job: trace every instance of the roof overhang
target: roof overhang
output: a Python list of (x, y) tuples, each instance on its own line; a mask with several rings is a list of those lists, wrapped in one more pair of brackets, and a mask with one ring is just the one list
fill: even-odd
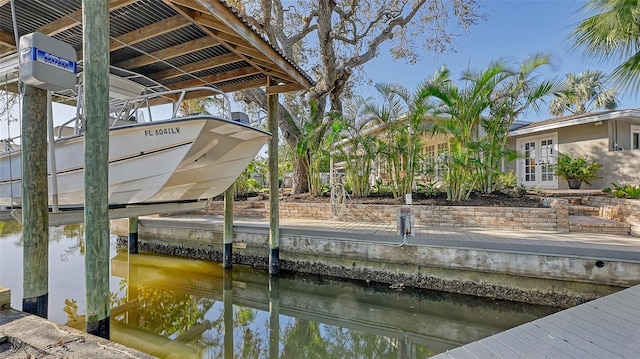
[(565, 119), (553, 119), (537, 123), (535, 122), (525, 126), (509, 132), (508, 137), (514, 137), (533, 134), (548, 131), (574, 126), (599, 122), (603, 122), (612, 120), (631, 119), (640, 120), (640, 109), (624, 109), (626, 110), (621, 110), (574, 116), (570, 116)]

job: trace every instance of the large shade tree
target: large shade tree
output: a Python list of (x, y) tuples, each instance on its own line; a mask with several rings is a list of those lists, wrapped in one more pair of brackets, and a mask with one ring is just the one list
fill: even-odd
[(611, 74), (615, 86), (621, 90), (629, 90), (637, 94), (640, 83), (640, 0), (589, 0), (581, 9), (586, 18), (579, 23), (571, 35), (574, 41), (573, 50), (583, 50), (586, 55), (591, 56), (604, 62), (615, 63), (617, 66)]
[[(320, 110), (342, 113), (343, 97), (349, 93), (354, 81), (354, 73), (379, 54), (384, 43), (395, 58), (415, 62), (426, 50), (440, 52), (450, 50), (459, 31), (463, 31), (483, 18), (476, 0), (299, 0), (295, 1), (269, 0), (252, 2), (230, 1), (247, 20), (267, 37), (273, 44), (277, 44), (287, 56), (293, 59), (315, 77), (316, 82), (304, 101), (299, 94), (283, 96), (279, 110), (280, 121), (279, 126), (284, 138), (291, 147), (298, 148), (298, 143), (306, 135), (305, 128), (319, 128), (308, 122), (327, 120), (326, 116), (308, 116), (306, 100), (316, 101)], [(242, 92), (236, 99), (266, 108), (266, 93), (260, 89)], [(307, 191), (306, 160), (296, 166), (294, 180), (294, 192)], [(314, 133), (314, 139), (322, 138)]]

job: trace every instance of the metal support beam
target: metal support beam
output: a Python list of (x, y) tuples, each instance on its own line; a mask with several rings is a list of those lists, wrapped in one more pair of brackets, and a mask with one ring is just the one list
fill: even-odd
[(84, 101), (86, 122), (85, 135), (85, 231), (86, 245), (85, 268), (86, 292), (86, 316), (87, 332), (106, 339), (110, 338), (109, 263), (109, 237), (108, 201), (109, 117), (108, 107), (109, 79), (109, 0), (82, 0), (83, 15)]
[[(269, 262), (269, 273), (272, 275), (278, 275), (280, 266), (279, 257), (279, 185), (278, 162), (278, 146), (279, 142), (278, 127), (279, 118), (278, 111), (279, 103), (277, 94), (272, 94), (268, 96), (268, 131), (271, 132), (272, 136), (268, 143), (269, 192), (270, 212), (270, 230), (269, 243), (270, 247)], [(273, 85), (273, 79), (269, 78), (269, 86)]]
[(233, 252), (233, 204), (234, 200), (235, 184), (232, 184), (224, 193), (224, 225), (223, 240), (224, 244), (223, 253), (223, 268), (232, 268)]
[(47, 170), (47, 91), (26, 85), (23, 98), (22, 125), (22, 224), (22, 229), (24, 245), (23, 254), (23, 311), (46, 318), (48, 314), (48, 197)]

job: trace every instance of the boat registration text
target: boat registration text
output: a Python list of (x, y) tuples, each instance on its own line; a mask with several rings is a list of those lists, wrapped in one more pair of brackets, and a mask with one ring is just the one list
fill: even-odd
[(171, 135), (180, 133), (180, 127), (171, 127), (167, 128), (161, 128), (153, 130), (145, 130), (144, 133), (145, 137), (154, 136)]

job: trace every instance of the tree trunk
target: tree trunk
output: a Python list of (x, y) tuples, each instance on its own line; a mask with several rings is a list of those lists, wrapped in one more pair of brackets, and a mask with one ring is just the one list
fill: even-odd
[(295, 194), (304, 193), (309, 191), (309, 187), (308, 178), (309, 175), (308, 168), (302, 156), (296, 155), (295, 159), (292, 188), (292, 193)]

